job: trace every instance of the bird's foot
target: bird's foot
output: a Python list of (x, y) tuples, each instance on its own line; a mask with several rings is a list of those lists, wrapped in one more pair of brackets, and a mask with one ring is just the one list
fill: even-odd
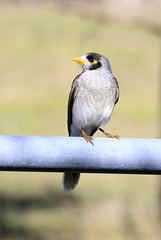
[(104, 131), (102, 128), (100, 128), (98, 129), (106, 135), (106, 137), (111, 138), (115, 138), (119, 139), (121, 137), (118, 135), (113, 135)]
[(90, 144), (94, 145), (93, 140), (92, 142), (93, 138), (93, 137), (87, 135), (85, 131), (81, 130), (81, 134), (80, 137), (83, 137), (86, 141), (92, 143)]

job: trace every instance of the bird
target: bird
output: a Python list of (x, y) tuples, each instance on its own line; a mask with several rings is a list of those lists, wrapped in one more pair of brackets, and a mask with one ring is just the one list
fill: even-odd
[[(115, 105), (119, 99), (119, 86), (116, 78), (113, 76), (109, 60), (104, 56), (100, 54), (92, 52), (90, 52), (80, 57), (74, 58), (72, 60), (80, 64), (82, 68), (82, 72), (75, 78), (72, 84), (69, 96), (68, 103), (68, 117), (67, 121), (68, 129), (69, 136), (79, 136), (84, 138), (88, 142), (94, 145), (93, 140), (93, 136), (96, 131), (99, 130), (104, 133), (107, 137), (120, 139), (118, 135), (113, 135), (104, 131), (101, 127), (107, 124), (112, 114)], [(64, 191), (65, 193), (70, 194), (77, 185), (80, 177), (80, 173), (72, 172), (65, 172), (62, 180)]]

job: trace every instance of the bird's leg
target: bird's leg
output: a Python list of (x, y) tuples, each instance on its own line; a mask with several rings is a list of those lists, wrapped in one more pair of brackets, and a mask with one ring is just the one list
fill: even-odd
[(86, 141), (92, 143), (90, 144), (94, 145), (93, 140), (92, 142), (93, 138), (92, 136), (88, 136), (85, 131), (81, 130), (81, 134), (80, 137), (83, 137)]
[(119, 135), (112, 135), (106, 132), (101, 128), (98, 129), (106, 135), (106, 137), (111, 138), (115, 138), (119, 139), (120, 138)]

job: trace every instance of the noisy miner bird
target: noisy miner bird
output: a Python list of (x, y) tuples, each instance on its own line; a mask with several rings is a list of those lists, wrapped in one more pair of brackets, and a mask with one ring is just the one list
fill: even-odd
[[(111, 69), (110, 64), (108, 59), (102, 55), (96, 53), (90, 52), (78, 58), (71, 59), (80, 64), (83, 70), (74, 80), (71, 87), (68, 104), (68, 128), (69, 136), (80, 136), (84, 138), (87, 142), (93, 143), (93, 134), (98, 130), (102, 131), (107, 137), (114, 138), (119, 138), (119, 135), (112, 135), (104, 131), (101, 127), (106, 124), (109, 120), (112, 114), (115, 105), (118, 101), (119, 97), (119, 88), (117, 80), (113, 75)], [(77, 185), (80, 177), (80, 173), (74, 173), (66, 172), (63, 176), (63, 183), (64, 191), (69, 194)]]

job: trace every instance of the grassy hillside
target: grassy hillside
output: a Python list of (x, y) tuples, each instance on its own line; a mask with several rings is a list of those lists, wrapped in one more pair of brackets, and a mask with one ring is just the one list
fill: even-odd
[[(122, 137), (128, 137), (155, 138), (159, 137), (159, 63), (160, 39), (145, 29), (139, 27), (100, 21), (96, 21), (77, 16), (46, 9), (0, 8), (0, 116), (1, 121), (0, 128), (1, 134), (29, 135), (67, 135), (66, 118), (67, 100), (72, 80), (81, 70), (79, 66), (70, 60), (74, 57), (80, 56), (87, 52), (92, 51), (104, 54), (110, 60), (113, 72), (120, 85), (120, 98), (113, 115), (105, 129), (114, 134), (118, 134)], [(31, 239), (36, 240), (49, 240), (53, 239), (64, 240), (72, 239), (85, 240), (111, 239), (116, 240), (126, 239), (155, 240), (160, 239), (158, 216), (158, 178), (153, 176), (143, 176), (83, 174), (79, 185), (70, 197), (63, 194), (61, 182), (62, 174), (40, 173), (10, 173), (6, 172), (0, 174), (0, 239), (11, 240)], [(102, 136), (99, 132), (96, 136)]]

